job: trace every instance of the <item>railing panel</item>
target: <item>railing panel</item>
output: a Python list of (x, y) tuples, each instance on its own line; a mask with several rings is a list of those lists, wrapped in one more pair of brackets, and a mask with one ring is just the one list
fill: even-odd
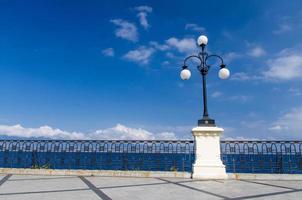
[(223, 162), (226, 166), (227, 172), (238, 173), (279, 173), (298, 174), (302, 174), (302, 151), (301, 147), (302, 145), (302, 141), (221, 141), (221, 155)]
[(193, 141), (184, 140), (172, 141), (133, 141), (97, 140), (93, 141), (57, 140), (0, 140), (0, 167), (11, 168), (34, 168), (57, 169), (83, 169), (106, 170), (141, 170), (164, 171), (185, 171), (190, 172), (192, 169), (192, 163), (194, 160), (194, 145)]

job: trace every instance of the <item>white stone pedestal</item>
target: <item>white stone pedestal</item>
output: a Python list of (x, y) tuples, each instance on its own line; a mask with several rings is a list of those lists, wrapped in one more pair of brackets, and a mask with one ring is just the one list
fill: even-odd
[(192, 133), (194, 137), (195, 143), (195, 162), (193, 165), (193, 169), (192, 178), (197, 179), (227, 179), (226, 169), (221, 160), (220, 153), (220, 135), (223, 133), (224, 129), (216, 127), (196, 127), (192, 129)]

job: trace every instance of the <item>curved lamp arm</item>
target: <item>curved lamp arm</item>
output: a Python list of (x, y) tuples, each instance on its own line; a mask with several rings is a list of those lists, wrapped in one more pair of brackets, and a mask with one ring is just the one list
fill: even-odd
[(187, 67), (186, 63), (187, 61), (188, 60), (192, 58), (197, 58), (202, 64), (202, 60), (199, 56), (195, 55), (190, 55), (192, 56), (188, 56), (188, 57), (184, 59), (184, 63), (183, 67)]
[(205, 58), (205, 64), (209, 69), (210, 65), (207, 64), (207, 60), (210, 58), (214, 57), (219, 59), (221, 61), (220, 68), (224, 68), (225, 66), (223, 59), (221, 56), (214, 54), (212, 55), (210, 55)]

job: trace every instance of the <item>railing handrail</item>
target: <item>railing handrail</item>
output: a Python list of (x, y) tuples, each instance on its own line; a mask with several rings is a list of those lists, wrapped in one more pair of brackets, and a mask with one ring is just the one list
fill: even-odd
[[(36, 142), (40, 141), (45, 142), (70, 142), (109, 142), (171, 142), (175, 143), (180, 142), (187, 142), (192, 143), (195, 141), (190, 139), (172, 140), (126, 140), (119, 140), (115, 139), (111, 140), (100, 140), (82, 139), (78, 140), (66, 139), (0, 139), (0, 142), (7, 142), (11, 141), (13, 142), (28, 141), (32, 141)], [(297, 143), (302, 142), (302, 140), (263, 140), (259, 139), (255, 140), (232, 140), (229, 139), (225, 140), (220, 140), (220, 142), (224, 143), (228, 142), (235, 143), (233, 142), (244, 143), (250, 142), (257, 143), (261, 143), (265, 142), (270, 143), (274, 142), (275, 143)]]
[(226, 143), (302, 143), (302, 140), (222, 140), (219, 142)]
[(170, 142), (174, 143), (181, 142), (187, 142), (192, 143), (195, 141), (193, 140), (89, 140), (91, 139), (84, 140), (86, 139), (80, 140), (73, 140), (67, 139), (69, 140), (61, 139), (24, 139), (1, 139), (0, 142), (22, 142), (27, 141), (40, 142), (38, 141), (47, 142), (151, 142)]

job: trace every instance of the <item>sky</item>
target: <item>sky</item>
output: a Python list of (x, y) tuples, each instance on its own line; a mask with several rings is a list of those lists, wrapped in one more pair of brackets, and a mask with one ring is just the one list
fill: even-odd
[(190, 80), (182, 81), (179, 75), (184, 57), (200, 52), (195, 40), (201, 35), (207, 35), (208, 39), (207, 51), (222, 56), (232, 76), (227, 80), (219, 80), (218, 75), (219, 68), (214, 61), (207, 78), (208, 84), (208, 102), (210, 117), (215, 119), (218, 126), (225, 129), (224, 139), (281, 139), (286, 140), (301, 139), (302, 127), (302, 2), (298, 0), (241, 1), (237, 0), (221, 1), (134, 1), (101, 1), (57, 0), (29, 1), (0, 0), (0, 138), (14, 137), (68, 139), (192, 139), (191, 130), (202, 116), (202, 84), (196, 61), (188, 64), (193, 76)]

